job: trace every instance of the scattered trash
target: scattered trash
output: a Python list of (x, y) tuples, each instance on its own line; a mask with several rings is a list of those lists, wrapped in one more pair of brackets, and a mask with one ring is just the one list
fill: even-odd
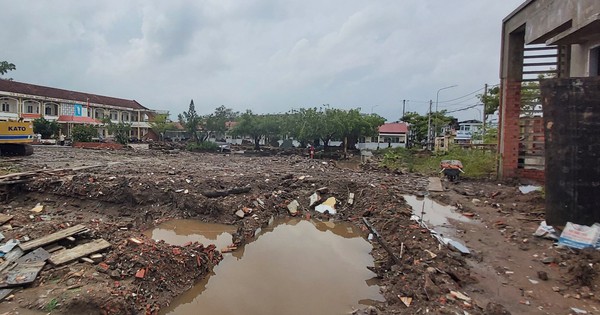
[(467, 301), (465, 302), (470, 302), (471, 300), (471, 298), (460, 292), (456, 291), (450, 291), (450, 294), (454, 297), (460, 300)]
[(539, 279), (545, 281), (549, 280), (547, 272), (543, 271), (538, 271), (537, 274)]
[(445, 237), (445, 242), (452, 250), (452, 248), (458, 251), (462, 254), (468, 255), (469, 253), (470, 255), (470, 251), (466, 246), (459, 242), (452, 239), (446, 238)]
[(40, 213), (42, 210), (43, 212), (44, 206), (39, 203), (37, 203), (37, 205), (29, 211), (31, 211), (36, 213)]
[(354, 193), (349, 193), (349, 195), (347, 203), (351, 205), (353, 205), (354, 201), (355, 195)]
[(321, 198), (319, 193), (318, 192), (314, 192), (309, 198), (310, 198), (310, 202), (309, 207), (311, 207), (317, 203)]
[(335, 197), (331, 197), (326, 200), (326, 201), (319, 205), (315, 207), (315, 210), (321, 213), (325, 213), (326, 210), (329, 214), (336, 214), (336, 211), (335, 206), (337, 201)]
[(287, 205), (288, 212), (289, 210), (290, 215), (294, 216), (297, 215), (298, 209), (298, 208), (300, 205), (298, 201), (296, 200), (294, 200)]
[(0, 247), (0, 252), (5, 253), (7, 253), (11, 251), (14, 247), (20, 243), (19, 241), (14, 239), (9, 239), (5, 244)]
[(556, 230), (551, 226), (547, 225), (545, 220), (540, 223), (540, 225), (534, 233), (533, 235), (539, 237), (541, 237), (549, 239), (558, 240), (559, 238), (556, 234)]
[(403, 303), (406, 307), (410, 307), (411, 304), (413, 299), (411, 298), (413, 297), (403, 297), (399, 295), (398, 296), (399, 298)]
[(559, 238), (558, 244), (566, 246), (573, 248), (580, 249), (590, 247), (597, 247), (600, 236), (600, 224), (596, 223), (591, 226), (580, 225), (569, 222), (568, 221), (565, 227)]
[(542, 187), (540, 186), (528, 185), (524, 185), (526, 186), (520, 186), (519, 189), (522, 194), (527, 194), (536, 191), (541, 191)]
[(573, 307), (571, 307), (571, 310), (575, 312), (577, 314), (588, 314), (588, 312), (582, 309), (577, 308)]

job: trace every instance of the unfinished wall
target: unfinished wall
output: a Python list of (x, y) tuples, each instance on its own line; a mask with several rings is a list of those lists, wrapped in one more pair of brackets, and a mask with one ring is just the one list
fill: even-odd
[(568, 222), (589, 225), (600, 221), (600, 153), (600, 76), (591, 78), (577, 78), (545, 80), (541, 83), (546, 130), (545, 134), (546, 156), (546, 220), (548, 224), (561, 226)]
[[(498, 172), (499, 178), (525, 178), (540, 182), (544, 182), (545, 162), (544, 156), (545, 152), (544, 135), (537, 120), (541, 118), (538, 86), (530, 82), (538, 82), (537, 75), (544, 74), (565, 78), (577, 76), (591, 76), (600, 74), (600, 68), (596, 66), (600, 61), (600, 55), (590, 62), (590, 50), (600, 46), (600, 0), (528, 0), (503, 20), (500, 78), (501, 85), (499, 133), (499, 158)], [(594, 69), (590, 73), (590, 64)], [(535, 97), (534, 89), (538, 91)]]

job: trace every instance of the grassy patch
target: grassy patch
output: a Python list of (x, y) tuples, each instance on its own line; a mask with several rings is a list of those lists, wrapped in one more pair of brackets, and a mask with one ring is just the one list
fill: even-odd
[(427, 175), (437, 175), (440, 170), (440, 164), (441, 160), (459, 160), (463, 163), (465, 173), (460, 176), (471, 178), (494, 178), (496, 167), (496, 155), (492, 152), (483, 150), (469, 149), (453, 148), (448, 152), (444, 152), (437, 154), (412, 150), (401, 148), (390, 149), (382, 150), (383, 160), (381, 165), (393, 169), (401, 169), (409, 171), (421, 173)]
[(45, 311), (50, 312), (51, 312), (57, 308), (58, 306), (58, 300), (55, 298), (54, 298), (50, 301), (49, 301), (45, 307)]

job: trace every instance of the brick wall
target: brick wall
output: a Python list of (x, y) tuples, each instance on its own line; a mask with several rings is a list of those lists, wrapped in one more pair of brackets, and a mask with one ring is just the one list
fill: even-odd
[(513, 178), (519, 176), (518, 167), (518, 156), (520, 129), (519, 124), (519, 116), (521, 111), (520, 107), (521, 99), (521, 82), (513, 80), (503, 79), (502, 85), (504, 98), (500, 101), (502, 106), (500, 119), (501, 129), (501, 133), (499, 138), (500, 144), (500, 173), (503, 179)]
[(545, 181), (545, 171), (543, 170), (529, 169), (518, 169), (517, 172), (517, 177), (519, 178), (528, 179), (537, 183), (541, 185), (543, 185)]

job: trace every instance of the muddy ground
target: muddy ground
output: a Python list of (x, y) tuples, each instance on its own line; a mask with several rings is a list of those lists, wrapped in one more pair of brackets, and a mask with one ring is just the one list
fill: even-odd
[[(457, 207), (471, 222), (453, 222), (447, 236), (460, 241), (472, 250), (470, 256), (441, 245), (427, 230), (411, 219), (411, 209), (402, 196), (407, 194), (422, 195), (427, 189), (428, 177), (379, 169), (376, 160), (363, 167), (353, 163), (309, 159), (298, 154), (209, 154), (162, 150), (99, 151), (64, 147), (37, 147), (34, 156), (15, 159), (0, 159), (0, 172), (9, 173), (42, 170), (27, 183), (0, 186), (0, 212), (15, 216), (0, 228), (6, 239), (35, 239), (76, 224), (83, 224), (90, 230), (75, 236), (75, 240), (61, 240), (57, 244), (69, 248), (101, 237), (113, 245), (102, 253), (104, 258), (93, 263), (79, 261), (57, 266), (47, 263), (33, 284), (15, 290), (0, 305), (0, 313), (19, 314), (46, 312), (74, 314), (153, 314), (210, 272), (222, 257), (219, 248), (203, 244), (170, 245), (148, 239), (142, 232), (172, 218), (194, 218), (207, 222), (231, 224), (239, 228), (234, 240), (239, 243), (251, 240), (256, 229), (267, 224), (272, 216), (290, 216), (287, 206), (294, 198), (300, 202), (300, 210), (295, 216), (350, 221), (368, 233), (362, 218), (368, 219), (394, 254), (396, 260), (377, 242), (373, 242), (374, 271), (380, 278), (381, 291), (386, 301), (370, 309), (358, 310), (357, 314), (561, 314), (576, 313), (572, 308), (600, 315), (597, 293), (600, 257), (596, 251), (581, 251), (554, 247), (552, 241), (531, 236), (543, 218), (544, 202), (541, 192), (522, 194), (515, 183), (464, 180), (459, 183), (445, 183), (446, 191), (429, 194), (434, 200)], [(318, 189), (324, 197), (336, 196), (338, 213), (334, 215), (320, 214), (308, 207), (309, 197)], [(38, 202), (45, 207), (40, 213), (30, 211)], [(347, 202), (350, 192), (355, 194), (353, 205)], [(99, 166), (94, 168), (70, 170), (81, 166)]]

